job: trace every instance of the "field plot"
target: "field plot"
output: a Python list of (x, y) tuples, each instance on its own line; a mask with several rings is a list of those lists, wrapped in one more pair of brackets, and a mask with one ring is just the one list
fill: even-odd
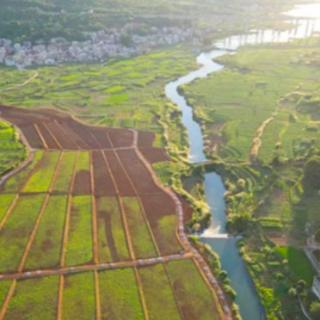
[(73, 191), (72, 191), (74, 195), (83, 195), (90, 194), (91, 192), (91, 182), (90, 167), (90, 163), (89, 152), (80, 152), (79, 155), (76, 168), (75, 180), (74, 184)]
[(104, 262), (117, 261), (129, 259), (129, 254), (122, 219), (121, 213), (118, 201), (115, 197), (101, 197), (96, 199), (97, 205), (98, 235), (99, 257), (100, 262)]
[(74, 319), (81, 320), (90, 320), (95, 319), (95, 291), (94, 274), (90, 272), (85, 273), (70, 275), (65, 277), (63, 294), (62, 303), (62, 320), (70, 320)]
[(18, 281), (14, 294), (10, 301), (4, 320), (56, 320), (59, 277), (44, 277), (42, 278)]
[(117, 153), (127, 172), (136, 189), (139, 194), (144, 194), (157, 193), (161, 192), (159, 188), (155, 183), (150, 174), (148, 170), (138, 157), (134, 150), (118, 150)]
[(151, 236), (146, 222), (139, 202), (137, 198), (131, 197), (124, 197), (122, 199), (127, 218), (130, 234), (134, 249), (136, 258), (148, 258), (157, 256), (157, 252)]
[(102, 152), (98, 151), (93, 151), (92, 154), (93, 165), (94, 177), (94, 183), (95, 193), (97, 196), (112, 195), (116, 195), (115, 187), (114, 186), (106, 163)]
[(67, 153), (63, 153), (62, 161), (53, 187), (53, 192), (64, 193), (68, 193), (70, 188), (71, 181), (73, 173), (74, 166), (76, 158), (76, 153), (72, 152), (65, 152)]
[(41, 208), (45, 197), (44, 195), (37, 195), (35, 196), (30, 196), (20, 197), (17, 203), (0, 232), (0, 248), (5, 248), (5, 250), (1, 250), (0, 261), (0, 272), (8, 272), (16, 270), (21, 259), (26, 245), (35, 223)]
[(44, 158), (39, 167), (35, 169), (35, 171), (23, 189), (23, 192), (29, 193), (38, 192), (47, 192), (49, 188), (55, 171), (57, 166), (60, 155), (60, 152), (49, 152), (45, 154)]
[(150, 223), (153, 233), (160, 251), (162, 255), (165, 255), (179, 252), (182, 248), (177, 238), (175, 230), (176, 226), (176, 215), (174, 214), (175, 210), (174, 204), (170, 197), (166, 194), (162, 193), (163, 194), (154, 194), (141, 197), (141, 200), (148, 219)]
[[(134, 270), (129, 268), (121, 269), (103, 272), (99, 273), (100, 292), (101, 306), (101, 320), (121, 320), (125, 319), (136, 320), (143, 320), (144, 317)], [(165, 319), (175, 320), (172, 318), (161, 318)]]
[(45, 154), (41, 151), (36, 151), (35, 154), (34, 158), (30, 164), (25, 168), (18, 173), (16, 174), (7, 181), (5, 183), (0, 189), (1, 191), (3, 188), (3, 191), (9, 193), (18, 192), (22, 185), (24, 183), (28, 176), (32, 171), (43, 156)]
[(15, 195), (11, 194), (0, 194), (0, 205), (1, 203), (0, 210), (0, 222), (7, 212), (7, 211), (12, 203), (15, 197)]
[[(168, 263), (167, 268), (170, 280), (173, 286), (175, 294), (177, 298), (185, 320), (205, 320), (220, 319), (219, 314), (215, 307), (215, 303), (213, 299), (212, 295), (200, 274), (196, 266), (192, 260), (181, 260), (179, 261), (173, 261)], [(192, 281), (188, 281), (188, 279), (192, 279)]]
[(0, 311), (1, 309), (1, 308), (9, 291), (10, 287), (12, 282), (10, 281), (2, 281), (0, 285)]
[(92, 262), (93, 256), (92, 224), (92, 200), (91, 196), (77, 196), (72, 198), (72, 205), (70, 223), (70, 228), (68, 234), (68, 238), (66, 256), (66, 265), (69, 266), (83, 264)]
[(173, 293), (163, 265), (159, 264), (151, 267), (144, 267), (139, 269), (139, 273), (141, 277), (146, 303), (150, 320), (161, 320), (165, 319), (176, 320), (180, 320), (181, 318), (178, 307), (175, 302), (175, 298)]
[(66, 213), (67, 208), (68, 196), (51, 196), (43, 214), (42, 218), (33, 243), (30, 249), (26, 262), (25, 268), (28, 269), (42, 268), (57, 267), (60, 261), (61, 246)]
[(104, 153), (107, 159), (108, 164), (111, 170), (115, 180), (118, 189), (121, 196), (133, 196), (135, 195), (135, 191), (127, 175), (117, 157), (116, 153), (113, 151), (105, 151)]

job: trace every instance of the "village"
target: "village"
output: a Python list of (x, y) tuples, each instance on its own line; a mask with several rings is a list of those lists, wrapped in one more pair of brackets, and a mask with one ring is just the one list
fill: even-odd
[(129, 23), (118, 29), (111, 29), (107, 32), (103, 30), (101, 31), (86, 33), (88, 40), (84, 41), (73, 41), (69, 42), (61, 37), (51, 39), (47, 45), (41, 39), (34, 44), (29, 41), (25, 41), (21, 43), (13, 43), (10, 39), (0, 38), (0, 64), (21, 69), (31, 66), (56, 65), (63, 63), (70, 63), (75, 62), (79, 63), (92, 62), (103, 62), (108, 59), (117, 57), (128, 58), (150, 52), (152, 49), (166, 45), (174, 45), (188, 41), (197, 46), (201, 43), (201, 37), (202, 31), (192, 28), (188, 28), (184, 29), (175, 27), (149, 27), (145, 34), (139, 35), (137, 31), (141, 25), (134, 23)]

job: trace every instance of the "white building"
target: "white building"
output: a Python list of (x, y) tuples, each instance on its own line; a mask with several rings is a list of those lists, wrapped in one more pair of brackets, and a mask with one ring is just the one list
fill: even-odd
[(320, 301), (320, 276), (316, 276), (318, 277), (314, 277), (313, 286), (312, 285), (312, 290), (314, 293), (318, 298)]

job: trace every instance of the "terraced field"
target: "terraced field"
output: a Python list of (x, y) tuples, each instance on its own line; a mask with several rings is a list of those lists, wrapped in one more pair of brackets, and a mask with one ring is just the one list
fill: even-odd
[(153, 147), (154, 135), (150, 133), (138, 133), (134, 131), (85, 126), (68, 115), (50, 110), (43, 110), (35, 112), (0, 106), (1, 117), (21, 128), (32, 149), (33, 157), (25, 167), (7, 180), (1, 185), (0, 232), (0, 247), (5, 249), (0, 254), (0, 319), (84, 319), (144, 319), (148, 320), (177, 319), (188, 320), (186, 305), (195, 315), (200, 309), (189, 285), (185, 281), (192, 281), (202, 299), (201, 307), (207, 309), (202, 319), (225, 319), (212, 287), (194, 262), (197, 258), (185, 237), (181, 240), (182, 231), (176, 214), (182, 215), (181, 204), (174, 194), (159, 183), (151, 169), (150, 163), (166, 160), (165, 151)]

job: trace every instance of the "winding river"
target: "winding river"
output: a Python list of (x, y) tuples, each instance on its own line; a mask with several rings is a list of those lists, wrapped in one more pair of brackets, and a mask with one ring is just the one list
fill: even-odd
[[(243, 35), (237, 35), (221, 40), (214, 44), (216, 48), (210, 52), (201, 53), (197, 58), (197, 62), (201, 67), (197, 70), (190, 73), (166, 85), (165, 92), (168, 99), (177, 104), (182, 112), (182, 121), (187, 130), (189, 139), (190, 149), (190, 160), (194, 162), (203, 162), (207, 159), (204, 153), (203, 136), (200, 126), (193, 118), (193, 109), (187, 104), (186, 100), (178, 91), (179, 86), (190, 83), (197, 79), (206, 77), (212, 73), (221, 71), (224, 66), (215, 62), (214, 59), (226, 54), (231, 50), (235, 52), (241, 45), (248, 44), (254, 44), (276, 42), (287, 42), (297, 38), (303, 38), (311, 36), (315, 31), (320, 32), (320, 4), (296, 6), (292, 11), (285, 13), (292, 18), (289, 19), (296, 24), (291, 30), (283, 31), (266, 30), (262, 31), (256, 31)], [(226, 191), (220, 176), (215, 173), (207, 173), (205, 176), (205, 192), (208, 203), (211, 209), (212, 219), (211, 226), (201, 235), (201, 240), (209, 244), (215, 252), (219, 253), (221, 260), (222, 268), (227, 271), (233, 288), (237, 291), (237, 296), (236, 301), (239, 306), (241, 314), (244, 320), (262, 320), (266, 319), (264, 309), (261, 304), (252, 280), (238, 252), (235, 239), (227, 237), (225, 227), (226, 221), (224, 195)], [(315, 20), (307, 19), (311, 18)]]

